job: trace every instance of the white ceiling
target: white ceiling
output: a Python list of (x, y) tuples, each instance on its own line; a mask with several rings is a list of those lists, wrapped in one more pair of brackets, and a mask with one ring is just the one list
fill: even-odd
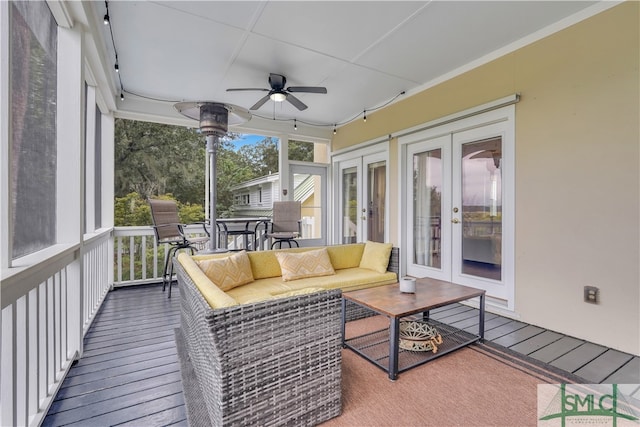
[[(253, 126), (267, 128), (280, 124), (291, 128), (292, 123), (278, 121), (296, 118), (299, 126), (304, 122), (328, 125), (317, 129), (330, 132), (334, 123), (344, 123), (388, 102), (405, 90), (405, 97), (440, 79), (505, 49), (524, 38), (532, 39), (532, 34), (561, 26), (558, 22), (576, 20), (575, 14), (588, 15), (589, 7), (598, 2), (566, 1), (233, 1), (110, 1), (108, 5), (120, 72), (119, 77), (114, 71), (115, 55), (108, 26), (100, 24), (105, 46), (102, 54), (108, 66), (115, 97), (119, 97), (120, 77), (126, 100), (116, 102), (120, 116), (134, 118), (146, 116), (151, 118), (178, 117), (173, 108), (173, 101), (209, 100), (234, 104), (249, 109), (265, 92), (227, 92), (226, 88), (249, 87), (268, 87), (269, 72), (287, 76), (287, 86), (325, 86), (328, 94), (295, 94), (310, 108), (301, 112), (287, 102), (277, 103), (269, 101), (254, 113)], [(106, 10), (105, 2), (92, 2), (95, 22), (101, 22)]]

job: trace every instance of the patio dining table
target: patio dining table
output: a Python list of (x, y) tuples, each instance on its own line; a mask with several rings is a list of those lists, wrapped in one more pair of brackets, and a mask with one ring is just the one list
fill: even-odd
[(216, 223), (220, 225), (219, 229), (222, 235), (223, 241), (222, 247), (228, 248), (228, 236), (234, 236), (243, 235), (244, 250), (249, 248), (249, 236), (253, 236), (252, 242), (253, 244), (253, 250), (258, 250), (258, 245), (262, 243), (260, 237), (268, 232), (268, 227), (271, 222), (271, 217), (236, 217), (234, 218), (220, 218), (216, 219)]

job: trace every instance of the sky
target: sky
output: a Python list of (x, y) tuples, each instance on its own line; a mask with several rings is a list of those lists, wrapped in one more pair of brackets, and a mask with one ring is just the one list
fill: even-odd
[(231, 141), (234, 145), (236, 150), (245, 145), (250, 145), (255, 144), (260, 141), (264, 139), (265, 137), (261, 135), (246, 134), (242, 134), (240, 139)]

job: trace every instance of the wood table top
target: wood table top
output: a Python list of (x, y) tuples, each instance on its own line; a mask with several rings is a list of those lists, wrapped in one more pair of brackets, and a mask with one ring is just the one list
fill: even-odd
[(479, 289), (430, 278), (416, 279), (416, 290), (415, 294), (399, 292), (399, 283), (343, 293), (343, 298), (358, 303), (390, 317), (403, 317), (483, 295), (486, 291)]

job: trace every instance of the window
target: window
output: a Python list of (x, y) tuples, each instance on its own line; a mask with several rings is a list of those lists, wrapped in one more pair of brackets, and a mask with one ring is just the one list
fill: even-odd
[(101, 201), (102, 193), (101, 189), (102, 181), (101, 177), (102, 171), (101, 165), (102, 161), (101, 135), (102, 131), (101, 125), (102, 117), (99, 107), (95, 102), (96, 98), (96, 92), (95, 87), (85, 84), (85, 89), (86, 107), (84, 119), (85, 125), (85, 144), (84, 148), (85, 156), (85, 212), (84, 225), (83, 229), (85, 233), (89, 233), (93, 232), (101, 227), (102, 215), (101, 216), (102, 205)]
[(321, 163), (328, 163), (328, 145), (325, 143), (318, 143), (289, 139), (288, 144), (288, 160), (293, 161), (297, 161)]
[(102, 224), (102, 165), (102, 114), (97, 104), (95, 107), (95, 152), (94, 174), (95, 178), (94, 185), (94, 197), (95, 219), (95, 229), (101, 228)]
[(12, 246), (12, 260), (56, 244), (56, 197), (57, 147), (56, 135), (57, 83), (57, 26), (46, 2), (14, 2), (10, 8), (10, 28), (11, 40), (9, 61), (11, 65), (10, 90), (10, 145), (10, 227), (13, 231)]

